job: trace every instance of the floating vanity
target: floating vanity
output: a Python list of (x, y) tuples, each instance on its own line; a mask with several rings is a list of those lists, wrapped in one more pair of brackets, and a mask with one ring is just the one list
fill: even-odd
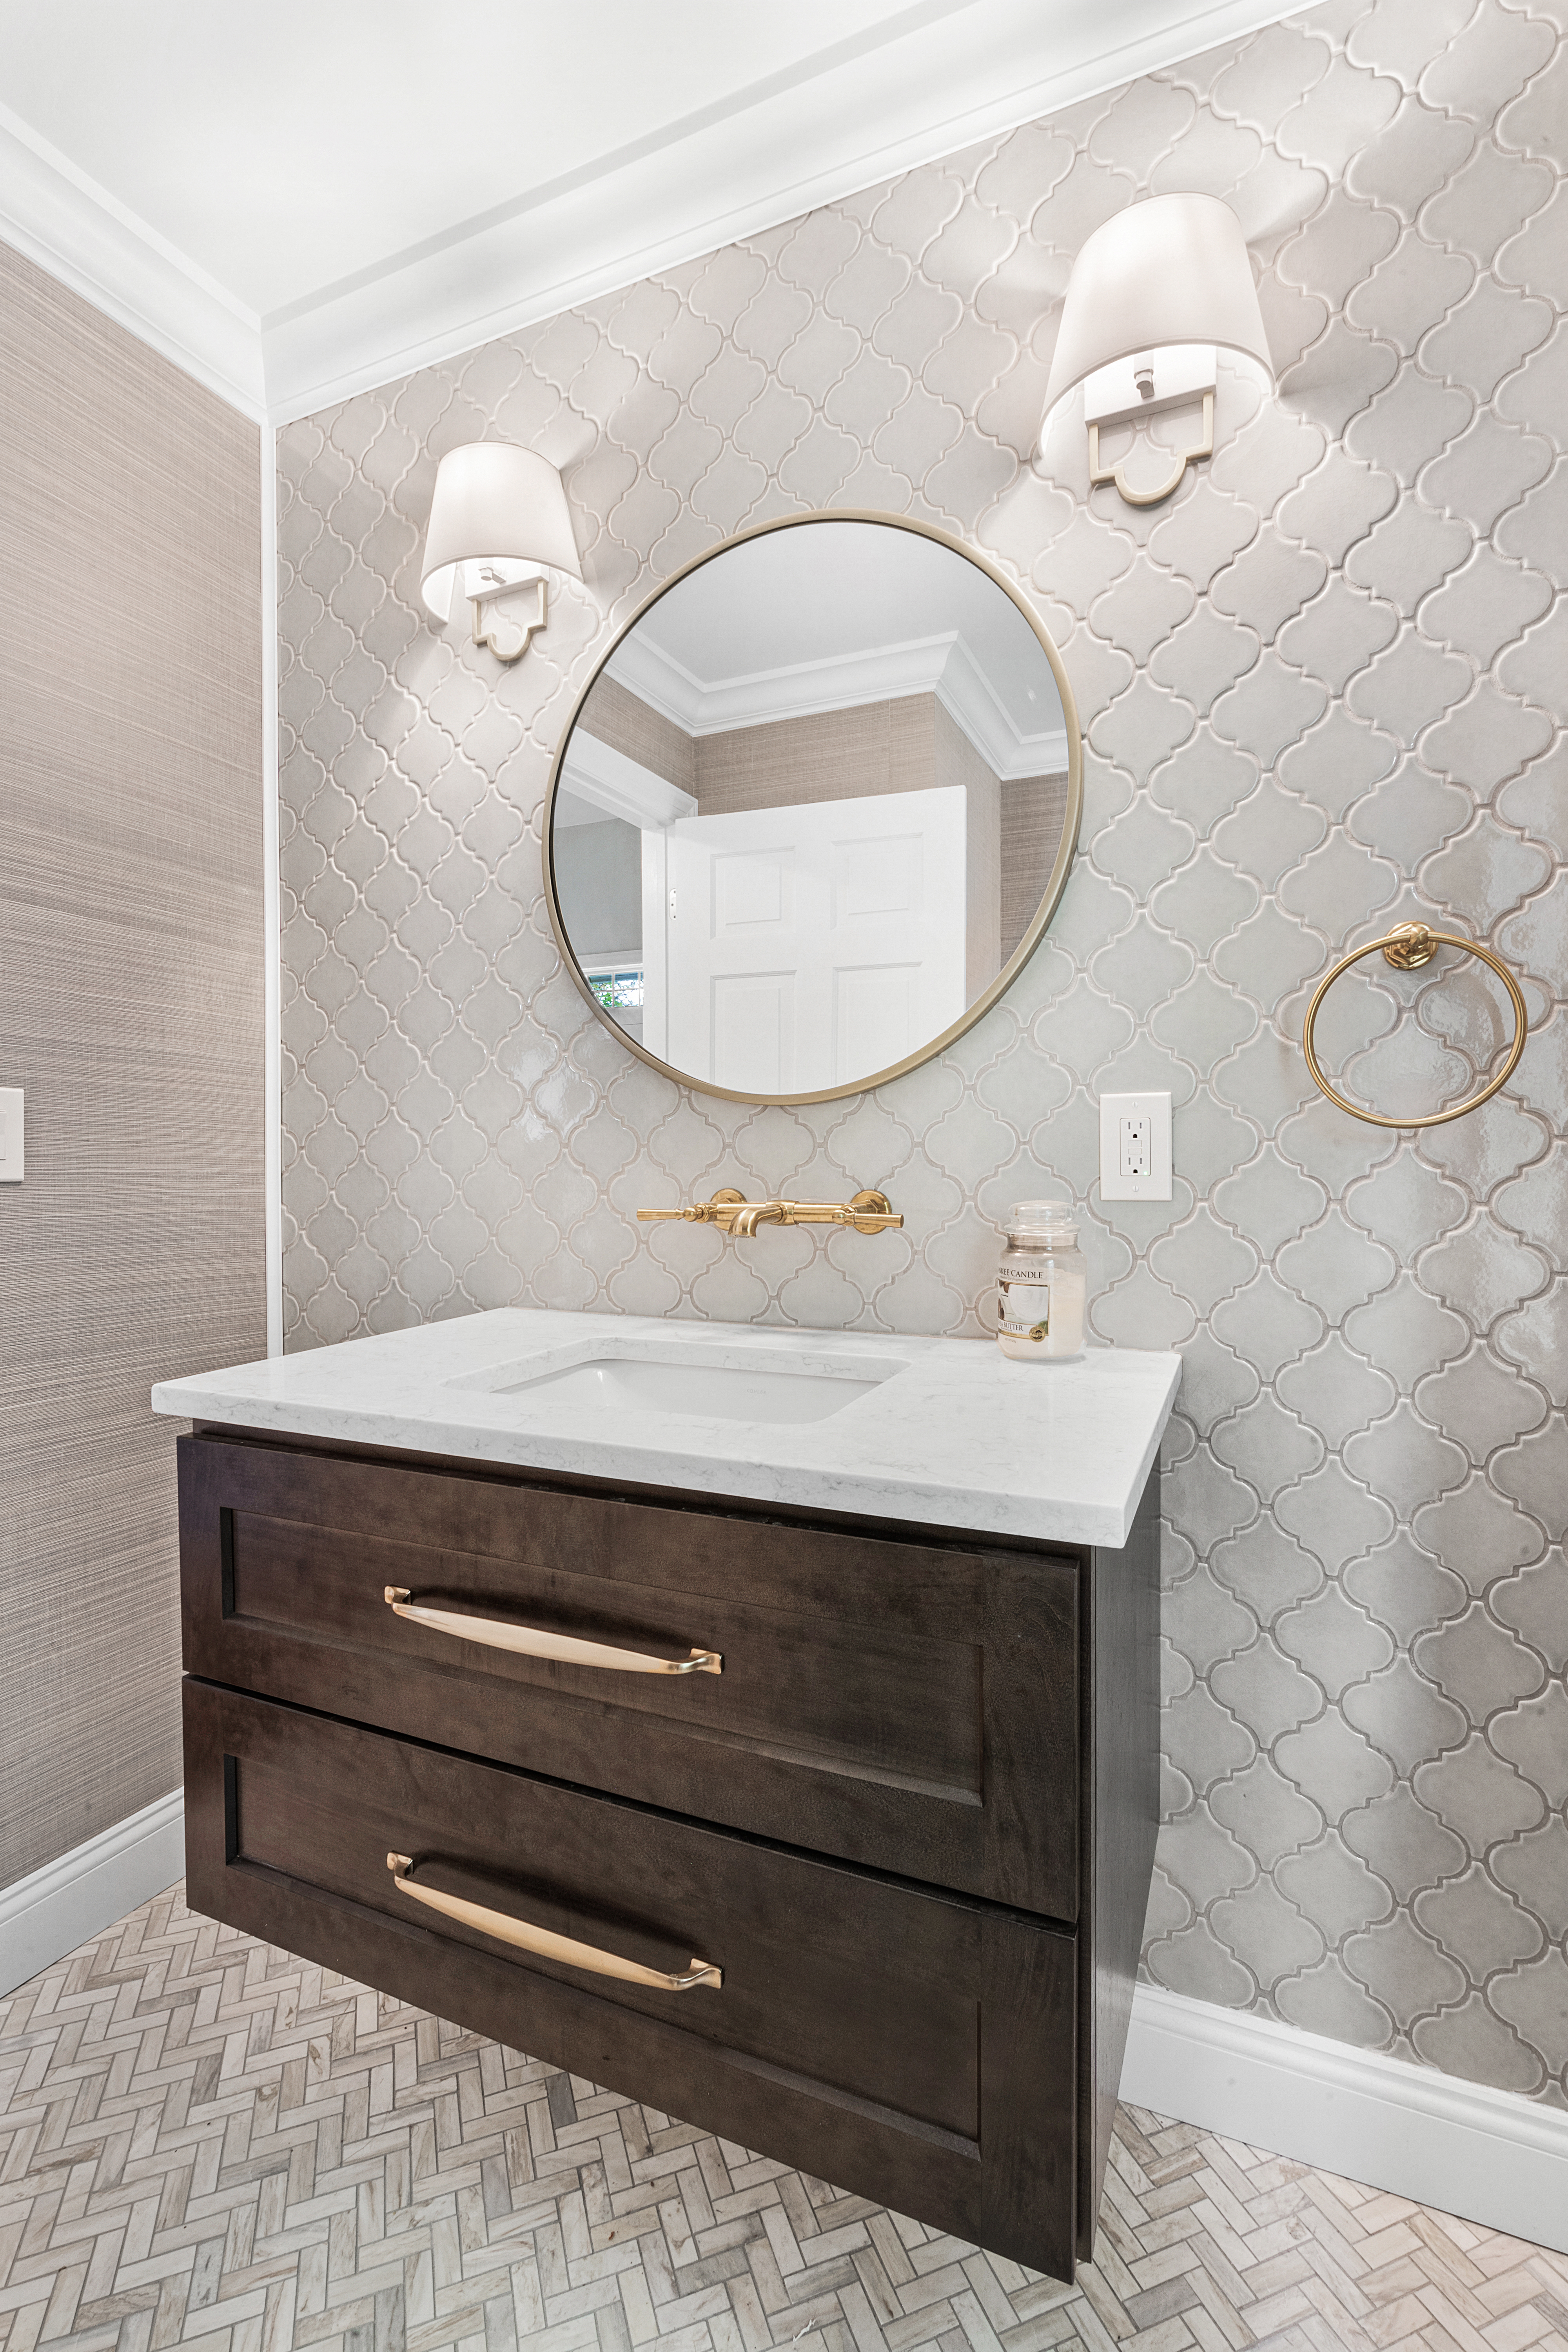
[(1100, 1349), (1073, 1365), (1012, 1366), (988, 1343), (795, 1332), (507, 1309), (160, 1385), (154, 1409), (195, 1422), (180, 1448), (189, 1899), (195, 1909), (671, 2114), (1063, 2278), (1091, 2245), (1152, 1861), (1156, 1792), (1156, 1454), (1180, 1373), (1175, 1355)]
[[(1016, 1364), (985, 1343), (502, 1310), (162, 1386), (153, 1403), (196, 1424), (181, 1446), (189, 1898), (201, 1911), (702, 2127), (1064, 2279), (1092, 2244), (1153, 1858), (1157, 1780), (1157, 1453), (1180, 1371), (1175, 1355), (1096, 1350), (1079, 1361)], [(562, 960), (616, 1056), (637, 1056), (679, 1086), (758, 1106), (830, 1103), (894, 1081), (950, 1046), (1002, 996), (1041, 941), (1068, 880), (1082, 808), (1081, 741), (1069, 684), (1039, 614), (984, 556), (910, 518), (840, 512), (775, 518), (663, 580), (603, 650), (555, 750), (543, 824), (543, 890)], [(657, 1249), (693, 1225), (722, 1249), (894, 1249), (906, 1211), (874, 1188), (834, 1199), (679, 1198), (650, 1163), (637, 1227)]]
[[(502, 1310), (160, 1386), (155, 1407), (195, 1423), (180, 1448), (189, 1900), (209, 1915), (702, 2127), (1064, 2279), (1092, 2245), (1152, 1869), (1157, 1791), (1156, 1455), (1180, 1372), (1175, 1355), (1097, 1349), (1077, 1362), (1009, 1363), (993, 1343)], [(555, 751), (543, 818), (543, 893), (563, 961), (616, 1059), (636, 1056), (680, 1087), (760, 1107), (845, 1101), (919, 1068), (995, 1005), (1041, 942), (1068, 878), (1082, 807), (1081, 740), (1069, 683), (1038, 613), (985, 557), (910, 518), (837, 512), (776, 518), (694, 558), (605, 639)], [(682, 1199), (649, 1160), (636, 1229), (652, 1249), (811, 1250), (896, 1251), (906, 1207), (844, 1173), (844, 1198)]]

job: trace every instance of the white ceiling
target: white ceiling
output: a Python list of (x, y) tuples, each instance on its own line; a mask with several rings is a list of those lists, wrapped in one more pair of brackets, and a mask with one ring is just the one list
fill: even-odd
[[(73, 0), (68, 44), (54, 11), (26, 0), (9, 10), (3, 79), (6, 102), (46, 139), (261, 318), (318, 300), (323, 290), (584, 168), (592, 172), (637, 142), (668, 142), (672, 128), (716, 106), (730, 110), (758, 84), (820, 72), (824, 53), (911, 13), (889, 0), (793, 0), (787, 12), (718, 0), (566, 0), (558, 7), (410, 0), (273, 0), (242, 8), (200, 0)], [(942, 0), (926, 16), (954, 14), (967, 0)]]
[(1245, 32), (1286, 13), (1277, 0), (797, 0), (785, 11), (730, 0), (79, 0), (68, 10), (0, 0), (0, 235), (252, 413), (293, 415), (827, 201), (1075, 99)]

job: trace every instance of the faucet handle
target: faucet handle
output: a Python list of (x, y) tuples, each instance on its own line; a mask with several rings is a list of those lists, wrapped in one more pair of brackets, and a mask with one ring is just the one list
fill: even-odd
[(640, 1209), (637, 1212), (637, 1220), (643, 1222), (666, 1221), (682, 1221), (700, 1223), (715, 1222), (728, 1225), (728, 1212), (744, 1204), (744, 1195), (734, 1190), (723, 1189), (716, 1192), (710, 1200), (671, 1210)]
[(879, 1191), (863, 1189), (839, 1212), (844, 1223), (861, 1234), (871, 1234), (889, 1229), (901, 1229), (904, 1222), (902, 1213), (892, 1212), (887, 1196)]

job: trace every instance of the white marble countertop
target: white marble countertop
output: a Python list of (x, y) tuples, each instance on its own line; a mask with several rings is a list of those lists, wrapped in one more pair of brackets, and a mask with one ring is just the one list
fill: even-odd
[[(153, 1411), (192, 1420), (713, 1495), (990, 1533), (1120, 1548), (1124, 1542), (1175, 1397), (1182, 1364), (1177, 1354), (1096, 1348), (1072, 1362), (1012, 1363), (991, 1341), (813, 1331), (508, 1307), (155, 1385)], [(638, 1401), (594, 1407), (525, 1383), (609, 1357), (623, 1364), (705, 1368), (726, 1377), (759, 1372), (874, 1382), (826, 1418), (793, 1423), (661, 1411)]]

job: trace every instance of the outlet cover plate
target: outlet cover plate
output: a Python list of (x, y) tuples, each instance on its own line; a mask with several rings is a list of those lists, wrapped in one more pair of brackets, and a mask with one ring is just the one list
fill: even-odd
[[(1103, 1095), (1100, 1099), (1100, 1186), (1101, 1201), (1168, 1201), (1172, 1199), (1172, 1113), (1169, 1091)], [(1130, 1118), (1148, 1122), (1147, 1173), (1138, 1175), (1122, 1174), (1122, 1126)]]

